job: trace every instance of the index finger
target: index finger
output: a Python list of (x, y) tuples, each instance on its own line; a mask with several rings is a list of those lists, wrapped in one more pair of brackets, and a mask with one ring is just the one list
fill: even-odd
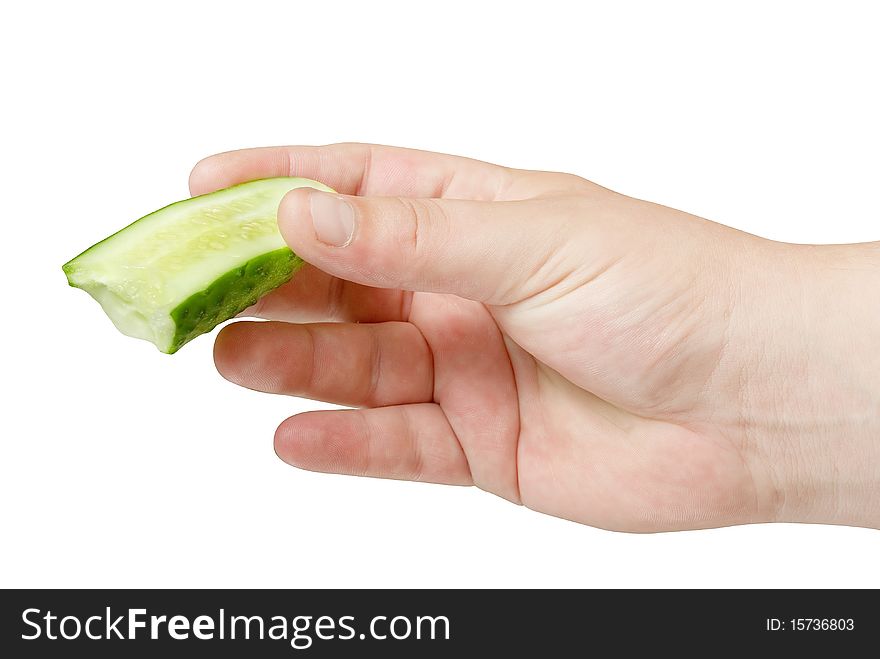
[(356, 195), (470, 199), (491, 201), (499, 197), (511, 179), (513, 170), (496, 165), (461, 157), (403, 148), (352, 143), (322, 146), (290, 146), (257, 148), (226, 152), (207, 157), (196, 164), (190, 176), (190, 191), (195, 196), (250, 180), (281, 176), (297, 176), (315, 179), (344, 194)]

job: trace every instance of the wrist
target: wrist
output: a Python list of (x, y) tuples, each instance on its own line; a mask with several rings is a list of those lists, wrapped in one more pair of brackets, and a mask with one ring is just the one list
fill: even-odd
[(765, 395), (777, 402), (777, 426), (766, 438), (764, 447), (770, 479), (774, 486), (775, 518), (781, 521), (845, 524), (880, 528), (880, 243), (853, 245), (827, 246), (786, 246), (790, 253), (786, 260), (790, 277), (784, 278), (784, 290), (776, 321), (786, 326), (792, 336), (788, 346), (765, 345), (765, 354), (777, 354), (782, 377), (769, 379), (777, 386), (765, 387)]

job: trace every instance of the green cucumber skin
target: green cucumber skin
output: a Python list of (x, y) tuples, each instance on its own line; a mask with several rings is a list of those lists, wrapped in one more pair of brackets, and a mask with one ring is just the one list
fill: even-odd
[[(276, 179), (259, 179), (242, 183), (201, 196), (175, 202), (142, 217), (85, 250), (62, 267), (70, 286), (83, 289), (98, 300), (119, 330), (128, 335), (149, 340), (163, 353), (172, 354), (194, 338), (213, 329), (219, 324), (235, 316), (258, 301), (260, 297), (289, 281), (305, 263), (279, 240), (267, 251), (252, 250), (248, 260), (242, 260), (225, 272), (221, 269), (215, 270), (202, 290), (188, 291), (171, 304), (171, 308), (157, 315), (148, 307), (139, 307), (137, 302), (121, 294), (116, 282), (99, 268), (96, 273), (94, 264), (115, 258), (112, 251), (98, 255), (93, 251), (136, 226), (171, 209), (189, 204), (197, 200), (216, 196), (221, 209), (225, 203), (236, 204), (235, 190), (241, 191), (245, 196), (249, 186), (280, 183), (281, 191), (277, 186), (269, 188), (269, 194), (279, 191), (278, 199), (294, 187), (309, 187), (327, 192), (335, 192), (320, 182), (299, 177), (280, 177)], [(141, 318), (140, 325), (132, 325), (130, 312)], [(83, 260), (89, 258), (94, 260), (90, 263)], [(258, 239), (265, 240), (265, 233)], [(112, 305), (113, 312), (105, 304)]]
[(165, 353), (172, 354), (189, 341), (202, 334), (209, 332), (217, 325), (233, 317), (255, 303), (265, 294), (289, 281), (302, 266), (304, 262), (289, 249), (283, 248), (259, 256), (218, 278), (205, 289), (189, 297), (170, 313), (176, 325), (176, 331), (171, 345)]

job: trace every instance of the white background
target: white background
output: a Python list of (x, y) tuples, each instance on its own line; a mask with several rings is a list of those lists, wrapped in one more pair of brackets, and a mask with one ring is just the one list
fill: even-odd
[(251, 392), (227, 383), (213, 370), (211, 337), (202, 337), (171, 358), (117, 333), (92, 300), (67, 286), (59, 266), (84, 248), (139, 216), (187, 194), (187, 174), (198, 158), (214, 152), (255, 145), (357, 141), (385, 143), (456, 153), (514, 166), (572, 171), (627, 194), (647, 198), (772, 238), (800, 242), (880, 240), (879, 23), (868, 2), (712, 3), (457, 2), (384, 4), (377, 2), (17, 3), (6, 7), (0, 25), (2, 168), (2, 414), (0, 479), (0, 586), (588, 586), (880, 586), (880, 531), (776, 524), (640, 537), (592, 529), (524, 510), (478, 490), (312, 474), (285, 466), (272, 452), (272, 432), (284, 417), (320, 404)]

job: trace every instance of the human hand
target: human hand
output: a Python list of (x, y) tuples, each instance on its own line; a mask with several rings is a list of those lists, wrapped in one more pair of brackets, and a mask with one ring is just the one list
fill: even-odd
[(289, 418), (276, 430), (275, 449), (285, 462), (311, 470), (466, 485), (472, 484), (538, 511), (609, 529), (659, 532), (774, 520), (880, 526), (880, 243), (834, 246), (791, 245), (765, 240), (672, 209), (626, 197), (572, 175), (508, 169), (462, 158), (388, 147), (348, 144), (321, 147), (264, 148), (219, 154), (201, 161), (191, 174), (191, 191), (196, 195), (249, 179), (293, 175), (318, 179), (342, 193), (338, 196), (302, 188), (287, 194), (279, 209), (279, 226), (289, 246), (309, 264), (292, 282), (262, 299), (249, 313), (278, 322), (237, 322), (222, 329), (215, 343), (215, 362), (224, 378), (253, 389), (325, 400), (360, 409), (310, 412)]

